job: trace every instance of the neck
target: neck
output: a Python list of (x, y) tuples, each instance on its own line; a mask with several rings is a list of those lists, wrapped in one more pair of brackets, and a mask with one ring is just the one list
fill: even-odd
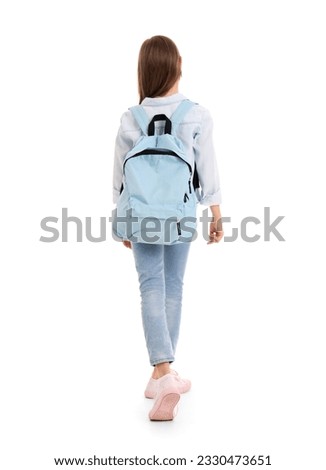
[(177, 81), (171, 88), (164, 96), (169, 96), (173, 94), (175, 94), (179, 92), (179, 84)]

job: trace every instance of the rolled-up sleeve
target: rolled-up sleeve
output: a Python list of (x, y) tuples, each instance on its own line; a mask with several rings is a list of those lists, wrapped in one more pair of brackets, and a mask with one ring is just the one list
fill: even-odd
[(222, 201), (220, 185), (220, 181), (217, 163), (213, 140), (213, 120), (208, 110), (204, 109), (201, 124), (197, 134), (195, 136), (194, 142), (195, 160), (200, 184), (200, 188), (197, 192), (197, 196), (200, 204), (207, 206), (215, 205), (219, 205)]

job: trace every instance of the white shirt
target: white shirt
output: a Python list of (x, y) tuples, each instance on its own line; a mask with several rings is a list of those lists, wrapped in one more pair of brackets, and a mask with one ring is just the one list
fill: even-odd
[[(213, 129), (213, 122), (209, 111), (200, 105), (196, 105), (191, 108), (186, 115), (177, 132), (178, 136), (183, 143), (185, 150), (192, 158), (193, 164), (195, 161), (200, 183), (200, 188), (197, 192), (198, 201), (204, 206), (219, 205), (221, 202), (221, 196), (219, 176), (213, 143), (212, 133)], [(113, 201), (116, 203), (120, 194), (121, 187), (123, 179), (123, 162), (126, 155), (134, 146), (139, 139), (143, 135), (130, 110), (122, 114), (120, 126), (116, 140), (113, 177)], [(145, 98), (141, 103), (148, 115), (150, 121), (155, 114), (164, 114), (169, 118), (182, 100), (187, 99), (182, 94), (177, 93), (169, 96), (153, 98)]]

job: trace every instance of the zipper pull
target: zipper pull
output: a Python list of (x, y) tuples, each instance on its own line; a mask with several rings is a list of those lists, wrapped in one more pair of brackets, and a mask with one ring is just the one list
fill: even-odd
[(179, 220), (177, 223), (177, 230), (178, 236), (181, 236), (181, 228)]
[(191, 180), (189, 179), (188, 181), (189, 191), (190, 195), (192, 193), (191, 186)]
[(184, 203), (188, 202), (186, 201), (189, 200), (189, 197), (187, 193), (185, 193), (184, 196), (184, 201), (183, 199)]

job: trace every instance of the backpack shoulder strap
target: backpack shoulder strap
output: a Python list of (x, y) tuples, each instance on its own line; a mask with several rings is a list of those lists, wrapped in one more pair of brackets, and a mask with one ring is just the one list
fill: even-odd
[(137, 105), (130, 108), (129, 109), (132, 113), (133, 116), (140, 127), (144, 135), (148, 135), (148, 132), (149, 118), (146, 112), (142, 106), (141, 105)]
[(173, 134), (176, 134), (177, 129), (180, 123), (183, 121), (184, 117), (187, 113), (193, 106), (198, 104), (187, 99), (181, 102), (172, 115), (170, 119), (171, 119), (172, 125), (172, 130)]
[[(186, 114), (193, 106), (199, 104), (186, 99), (181, 102), (174, 112), (171, 117), (172, 127), (172, 132), (175, 136), (177, 131), (179, 125), (183, 120)], [(194, 162), (193, 175), (193, 181), (192, 179), (193, 186), (195, 190), (199, 188), (200, 188), (200, 184), (199, 177), (196, 166), (196, 162)]]

